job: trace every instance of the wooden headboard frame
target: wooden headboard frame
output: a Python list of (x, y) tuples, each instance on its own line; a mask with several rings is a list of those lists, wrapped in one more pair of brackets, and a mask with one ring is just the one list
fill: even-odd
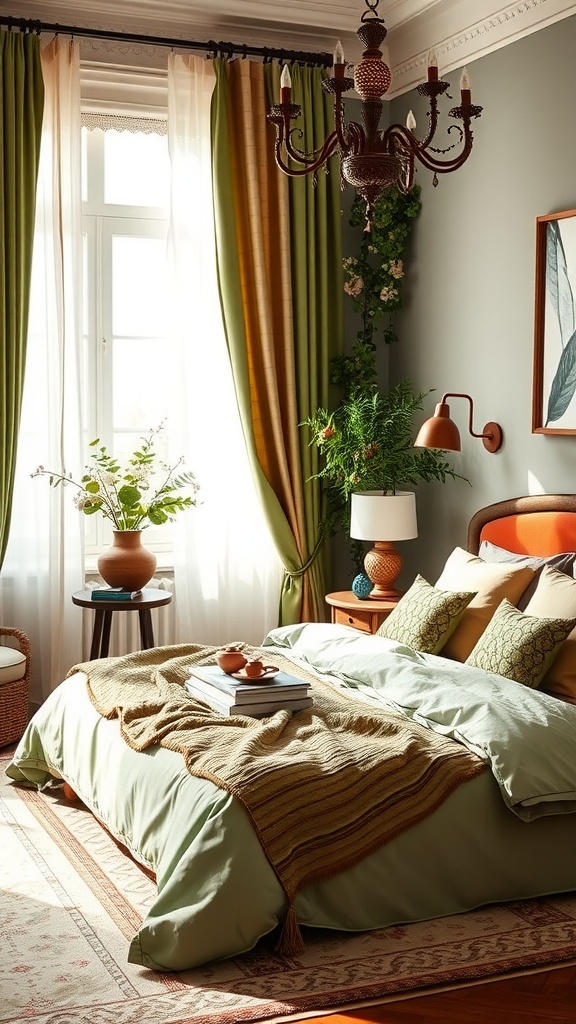
[(576, 551), (576, 494), (548, 494), (519, 497), (491, 504), (479, 510), (470, 520), (467, 539), (467, 551), (477, 555), (482, 540), (487, 540), (501, 547), (519, 554), (529, 554), (546, 557), (566, 551)]

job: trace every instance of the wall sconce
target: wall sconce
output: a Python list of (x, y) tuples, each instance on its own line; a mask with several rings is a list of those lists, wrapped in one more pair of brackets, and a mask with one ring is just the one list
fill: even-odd
[(394, 494), (387, 494), (382, 491), (367, 491), (351, 494), (350, 536), (355, 539), (373, 542), (374, 546), (366, 554), (364, 564), (366, 573), (373, 584), (373, 589), (369, 596), (374, 599), (383, 600), (399, 596), (400, 592), (394, 587), (402, 568), (402, 556), (394, 547), (393, 541), (413, 539), (418, 535), (414, 492), (398, 492)]
[(474, 437), (482, 438), (484, 446), (489, 453), (496, 453), (500, 448), (503, 441), (503, 434), (501, 426), (494, 422), (486, 423), (481, 434), (473, 431), (473, 402), (470, 395), (463, 393), (445, 393), (442, 398), (440, 403), (436, 405), (434, 415), (423, 423), (414, 442), (414, 447), (433, 448), (442, 450), (460, 452), (461, 448), (460, 434), (456, 425), (450, 417), (450, 408), (447, 402), (447, 398), (464, 398), (470, 403), (468, 432)]

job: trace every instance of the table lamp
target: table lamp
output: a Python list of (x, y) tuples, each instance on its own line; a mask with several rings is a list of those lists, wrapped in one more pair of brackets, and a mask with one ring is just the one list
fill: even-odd
[(394, 587), (402, 568), (402, 556), (393, 545), (395, 541), (414, 539), (418, 536), (415, 497), (415, 493), (399, 491), (394, 494), (388, 494), (382, 491), (365, 491), (351, 494), (350, 538), (373, 542), (373, 546), (365, 555), (364, 568), (373, 585), (370, 598), (382, 600), (398, 597), (401, 593)]

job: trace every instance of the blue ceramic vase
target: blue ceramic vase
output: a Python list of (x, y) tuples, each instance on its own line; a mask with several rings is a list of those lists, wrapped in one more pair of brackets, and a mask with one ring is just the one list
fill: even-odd
[(359, 573), (353, 580), (351, 589), (358, 598), (362, 600), (368, 599), (373, 588), (372, 582), (365, 573)]

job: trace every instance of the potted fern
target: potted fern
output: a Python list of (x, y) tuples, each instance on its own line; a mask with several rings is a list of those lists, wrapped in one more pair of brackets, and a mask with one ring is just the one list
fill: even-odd
[[(325, 532), (332, 534), (340, 527), (349, 535), (351, 496), (361, 493), (394, 497), (420, 483), (435, 480), (442, 482), (458, 476), (442, 452), (430, 449), (415, 449), (413, 445), (415, 413), (422, 410), (422, 403), (427, 393), (415, 393), (410, 382), (405, 379), (386, 393), (381, 392), (375, 382), (365, 382), (353, 388), (333, 412), (320, 408), (306, 422), (310, 432), (310, 443), (318, 447), (322, 465), (315, 477), (325, 483), (326, 515), (322, 525)], [(365, 560), (365, 547), (357, 539), (351, 542), (351, 553), (359, 573)], [(394, 587), (376, 588), (372, 596), (379, 597)], [(358, 583), (358, 590), (366, 589), (366, 584)]]

